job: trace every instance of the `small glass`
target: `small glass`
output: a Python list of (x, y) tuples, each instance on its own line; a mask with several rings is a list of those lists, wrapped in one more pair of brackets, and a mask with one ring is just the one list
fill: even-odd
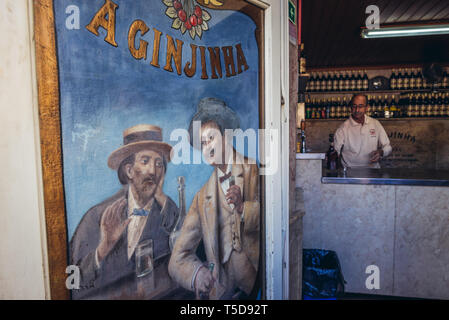
[(136, 250), (135, 256), (136, 262), (136, 277), (143, 277), (147, 275), (152, 272), (154, 268), (153, 257), (153, 240), (149, 239), (141, 242), (137, 245)]

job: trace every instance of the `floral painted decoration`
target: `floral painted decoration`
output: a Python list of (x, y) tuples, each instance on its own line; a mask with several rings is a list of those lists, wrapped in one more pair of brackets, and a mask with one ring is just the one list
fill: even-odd
[(191, 38), (194, 39), (197, 35), (200, 39), (204, 31), (206, 31), (209, 29), (208, 22), (211, 18), (210, 14), (204, 9), (199, 6), (195, 0), (161, 0), (167, 7), (165, 14), (172, 19), (173, 19), (172, 28), (180, 30), (183, 35), (187, 30), (189, 33)]

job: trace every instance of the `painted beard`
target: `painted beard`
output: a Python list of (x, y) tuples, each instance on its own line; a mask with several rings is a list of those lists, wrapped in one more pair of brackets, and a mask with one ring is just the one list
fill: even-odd
[(154, 195), (159, 181), (157, 179), (155, 175), (150, 175), (140, 179), (140, 177), (132, 180), (132, 183), (136, 192), (137, 193), (141, 203), (143, 204), (143, 206), (147, 204)]

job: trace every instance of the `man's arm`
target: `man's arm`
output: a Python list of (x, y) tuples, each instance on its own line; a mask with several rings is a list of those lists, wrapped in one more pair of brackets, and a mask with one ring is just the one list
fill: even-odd
[[(99, 276), (99, 270), (95, 260), (96, 253), (96, 249), (99, 239), (99, 221), (96, 210), (92, 209), (87, 212), (78, 226), (70, 242), (70, 251), (71, 255), (70, 259), (70, 263), (79, 267), (80, 269), (80, 290), (72, 290), (72, 295), (74, 299), (81, 298), (97, 287), (97, 284)], [(95, 225), (97, 226), (95, 231)]]
[(390, 142), (390, 141), (386, 132), (382, 125), (379, 122), (379, 144), (383, 152), (382, 157), (386, 157), (392, 153), (392, 148)]

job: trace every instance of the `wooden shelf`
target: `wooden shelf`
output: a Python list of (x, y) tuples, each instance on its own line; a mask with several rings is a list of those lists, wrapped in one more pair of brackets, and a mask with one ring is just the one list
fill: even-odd
[(449, 88), (434, 88), (436, 89), (430, 88), (432, 89), (418, 89), (396, 90), (389, 89), (383, 90), (379, 90), (357, 91), (329, 91), (309, 92), (305, 92), (306, 96), (308, 94), (327, 94), (325, 95), (334, 94), (340, 94), (338, 95), (347, 94), (379, 94), (388, 93), (392, 94), (395, 93), (399, 94), (416, 93), (421, 93), (444, 92), (449, 92)]
[[(422, 120), (449, 120), (449, 117), (404, 117), (400, 118), (372, 118), (381, 121), (395, 121), (408, 120), (406, 121), (413, 120), (417, 121)], [(344, 121), (348, 119), (349, 118), (343, 118), (339, 119), (305, 119), (305, 121)]]

